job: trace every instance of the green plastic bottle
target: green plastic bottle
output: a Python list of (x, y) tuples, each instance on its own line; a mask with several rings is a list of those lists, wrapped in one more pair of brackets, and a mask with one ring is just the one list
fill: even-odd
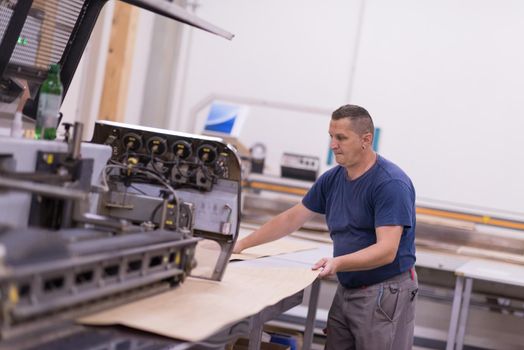
[(63, 93), (63, 86), (60, 79), (60, 64), (52, 64), (47, 77), (40, 87), (40, 95), (38, 104), (37, 117), (35, 131), (35, 138), (38, 139), (55, 140), (57, 131), (59, 114)]

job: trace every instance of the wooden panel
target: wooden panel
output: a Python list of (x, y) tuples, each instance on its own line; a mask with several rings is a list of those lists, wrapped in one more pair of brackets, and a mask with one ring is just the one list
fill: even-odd
[(121, 122), (125, 120), (125, 108), (127, 99), (129, 79), (131, 72), (133, 51), (136, 37), (136, 31), (138, 16), (138, 8), (119, 1), (118, 0), (115, 4), (108, 54), (106, 65), (103, 92), (99, 113), (99, 119), (106, 120), (117, 121)]
[(229, 265), (223, 280), (219, 282), (193, 278), (188, 278), (183, 284), (172, 290), (161, 294), (87, 316), (79, 320), (82, 324), (95, 325), (124, 325), (132, 328), (165, 336), (194, 342), (203, 340), (233, 324), (245, 318), (271, 308), (275, 313), (286, 311), (286, 306), (276, 304), (306, 288), (318, 277), (318, 271), (312, 271), (309, 267), (288, 267), (279, 262), (280, 267), (266, 267), (262, 264), (248, 266), (237, 263)]
[[(48, 47), (54, 40), (54, 36), (56, 21), (56, 17), (58, 10), (58, 2), (52, 1), (38, 0), (34, 0), (33, 7), (42, 9), (45, 15), (42, 23), (41, 32), (41, 38), (50, 38), (50, 41), (46, 43)], [(39, 46), (37, 53), (36, 61), (36, 65), (42, 68), (47, 69), (51, 63), (57, 63), (55, 62), (50, 62), (48, 53), (46, 54), (42, 52), (49, 51), (50, 47), (43, 48)], [(40, 45), (45, 43), (41, 40)]]

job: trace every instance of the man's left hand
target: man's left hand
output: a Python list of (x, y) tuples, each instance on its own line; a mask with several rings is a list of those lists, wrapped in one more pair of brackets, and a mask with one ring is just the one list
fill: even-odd
[(334, 258), (321, 258), (312, 268), (312, 270), (318, 270), (320, 271), (319, 276), (321, 278), (328, 277), (334, 275), (337, 271), (336, 262)]

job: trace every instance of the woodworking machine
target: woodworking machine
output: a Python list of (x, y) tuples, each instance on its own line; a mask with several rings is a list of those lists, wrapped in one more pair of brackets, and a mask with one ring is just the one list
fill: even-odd
[[(239, 159), (234, 149), (220, 139), (132, 125), (98, 121), (91, 142), (81, 142), (83, 124), (65, 125), (66, 133), (62, 139), (53, 141), (0, 137), (0, 349), (44, 349), (79, 330), (71, 321), (82, 315), (148, 296), (175, 287), (190, 275), (217, 280), (222, 278), (239, 230), (241, 180)], [(105, 0), (0, 0), (0, 115), (11, 119), (18, 104), (22, 106), (25, 122), (35, 121), (38, 92), (51, 63), (60, 63), (65, 93), (68, 88)], [(128, 3), (230, 39), (231, 34), (192, 15), (179, 6), (163, 0), (124, 0)], [(81, 336), (68, 340), (66, 348), (87, 349), (91, 339), (100, 339), (82, 327)], [(196, 259), (197, 244), (206, 246), (206, 260)], [(150, 342), (135, 341), (136, 348), (149, 348)], [(20, 100), (25, 88), (32, 96), (26, 101)], [(119, 342), (108, 342), (110, 348)]]

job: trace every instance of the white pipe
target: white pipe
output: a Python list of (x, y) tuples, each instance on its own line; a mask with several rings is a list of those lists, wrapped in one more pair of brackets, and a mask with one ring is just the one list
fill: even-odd
[(353, 53), (351, 61), (351, 67), (348, 85), (347, 100), (348, 102), (352, 102), (354, 88), (354, 84), (357, 65), (358, 56), (359, 54), (362, 36), (362, 30), (364, 21), (366, 2), (366, 0), (361, 0), (355, 36)]

